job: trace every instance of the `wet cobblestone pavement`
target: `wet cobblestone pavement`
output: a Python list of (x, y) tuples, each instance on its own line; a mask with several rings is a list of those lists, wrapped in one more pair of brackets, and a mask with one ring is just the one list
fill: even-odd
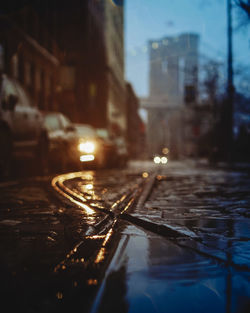
[[(158, 167), (154, 188), (145, 203), (139, 203), (134, 211), (127, 216), (130, 223), (123, 228), (119, 245), (108, 270), (108, 274), (104, 282), (105, 288), (99, 292), (100, 300), (95, 302), (95, 312), (107, 312), (122, 305), (122, 312), (218, 312), (245, 313), (250, 311), (250, 257), (249, 250), (250, 229), (249, 220), (250, 200), (249, 196), (250, 178), (249, 172), (245, 171), (225, 170), (213, 170), (206, 167), (197, 167), (192, 163), (178, 163), (172, 162), (168, 167)], [(112, 290), (123, 289), (123, 294), (117, 294), (115, 303)]]
[[(50, 185), (53, 177), (31, 177), (0, 183), (0, 248), (1, 298), (2, 306), (7, 308), (7, 312), (65, 312), (75, 307), (81, 306), (85, 312), (93, 296), (105, 267), (106, 255), (97, 259), (105, 240), (105, 228), (96, 228), (96, 224), (103, 220), (107, 215), (102, 209), (108, 209), (125, 194), (134, 189), (141, 180), (141, 172), (137, 175), (129, 171), (115, 171), (110, 170), (97, 172), (91, 171), (86, 171), (76, 178), (64, 183), (74, 191), (79, 191), (89, 205), (93, 205), (91, 214), (64, 198), (57, 195)], [(84, 290), (86, 294), (83, 298), (78, 294)], [(113, 222), (109, 219), (108, 227)], [(98, 205), (99, 210), (95, 210)]]
[[(250, 170), (214, 169), (188, 162), (171, 162), (165, 166), (156, 166), (149, 162), (133, 162), (128, 169), (122, 170), (89, 171), (60, 175), (56, 177), (38, 177), (0, 183), (0, 250), (1, 254), (0, 271), (2, 281), (1, 289), (2, 306), (7, 305), (7, 312), (139, 312), (237, 312), (247, 312), (250, 305), (250, 251), (249, 247), (250, 233), (249, 213), (250, 203)], [(54, 190), (50, 185), (54, 181)], [(61, 195), (54, 191), (58, 189)]]
[(159, 168), (155, 186), (149, 198), (144, 205), (135, 211), (133, 215), (140, 218), (145, 219), (160, 225), (164, 225), (179, 231), (180, 235), (185, 234), (189, 237), (194, 238), (205, 245), (213, 255), (218, 256), (225, 260), (231, 255), (233, 263), (250, 269), (250, 251), (249, 247), (250, 235), (250, 173), (245, 171), (221, 170), (214, 170), (206, 168), (198, 168), (191, 165), (181, 164), (173, 164), (167, 167)]

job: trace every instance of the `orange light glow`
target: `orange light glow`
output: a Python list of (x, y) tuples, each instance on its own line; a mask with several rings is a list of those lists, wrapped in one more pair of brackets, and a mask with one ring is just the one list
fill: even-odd
[(95, 145), (94, 143), (90, 141), (85, 141), (87, 142), (81, 142), (78, 146), (79, 151), (87, 153), (93, 153), (95, 150)]
[(107, 234), (103, 243), (103, 246), (107, 246), (106, 245), (110, 238), (113, 233), (113, 229), (111, 228)]
[(167, 154), (169, 153), (169, 149), (165, 147), (165, 148), (162, 149), (162, 153), (166, 155)]
[(96, 265), (97, 264), (103, 261), (105, 257), (105, 254), (106, 250), (103, 246), (99, 251), (97, 256), (95, 260)]
[(97, 279), (90, 279), (87, 281), (88, 285), (97, 285), (98, 282)]
[(143, 178), (146, 178), (150, 175), (146, 172), (143, 172), (142, 175)]
[(63, 297), (63, 296), (62, 292), (57, 292), (56, 295), (57, 299), (61, 300)]
[(89, 184), (85, 185), (86, 189), (91, 190), (93, 189), (93, 184)]
[[(87, 205), (79, 201), (75, 200), (72, 196), (76, 197), (80, 200), (84, 202), (87, 200), (79, 194), (73, 191), (65, 186), (64, 182), (71, 179), (81, 177), (83, 176), (81, 172), (76, 172), (78, 173), (72, 173), (61, 175), (54, 177), (51, 183), (52, 187), (60, 194), (78, 206), (84, 209), (86, 214), (91, 215), (95, 214), (95, 211), (92, 209)], [(59, 184), (60, 188), (58, 186)]]
[(90, 154), (91, 155), (84, 155), (80, 156), (80, 161), (82, 162), (86, 162), (93, 161), (95, 159), (94, 155)]

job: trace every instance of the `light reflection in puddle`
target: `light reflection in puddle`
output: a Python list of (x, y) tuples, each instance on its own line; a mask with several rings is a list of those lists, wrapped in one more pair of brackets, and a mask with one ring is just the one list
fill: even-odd
[(89, 279), (87, 282), (88, 285), (97, 285), (98, 283), (97, 279)]
[[(80, 177), (82, 174), (78, 172), (77, 173), (73, 173), (65, 174), (54, 177), (51, 183), (52, 187), (60, 194), (62, 195), (73, 203), (82, 208), (86, 214), (90, 216), (96, 214), (94, 213), (96, 212), (83, 202), (86, 202), (86, 199), (78, 193), (72, 190), (65, 185), (65, 181)], [(75, 200), (72, 196), (77, 197), (80, 201)]]
[[(86, 236), (84, 240), (86, 240), (77, 244), (71, 251), (67, 253), (66, 258), (59, 263), (59, 264), (55, 266), (54, 271), (56, 273), (62, 270), (70, 269), (70, 267), (84, 265), (85, 267), (89, 265), (90, 264), (92, 264), (93, 260), (91, 257), (87, 260), (84, 259), (81, 254), (86, 249), (85, 245), (87, 241), (96, 241), (98, 246), (100, 247), (96, 255), (96, 257), (94, 261), (94, 264), (98, 264), (101, 262), (103, 262), (107, 254), (106, 247), (111, 238), (114, 233), (114, 226), (116, 225), (117, 221), (118, 220), (115, 220), (112, 226), (106, 235), (98, 235)], [(101, 248), (99, 244), (100, 241), (102, 241), (101, 246)]]
[[(249, 275), (243, 275), (225, 264), (219, 264), (215, 261), (200, 255), (188, 249), (180, 247), (164, 238), (142, 230), (137, 227), (130, 225), (123, 232), (123, 236), (129, 237), (126, 247), (122, 249), (123, 253), (118, 255), (120, 262), (116, 261), (117, 266), (113, 268), (113, 276), (124, 268), (126, 273), (124, 278), (124, 282), (117, 282), (118, 285), (126, 286), (122, 300), (113, 298), (112, 301), (126, 301), (129, 308), (127, 312), (188, 312), (196, 313), (205, 312), (209, 313), (234, 312), (247, 312), (246, 308), (250, 298)], [(101, 300), (100, 306), (103, 306), (111, 300), (105, 297)], [(116, 290), (116, 285), (112, 284), (112, 290)], [(241, 303), (241, 299), (244, 299), (245, 303)]]
[(85, 186), (87, 190), (92, 190), (93, 188), (93, 184), (86, 184)]
[(113, 227), (109, 230), (104, 239), (102, 246), (99, 251), (96, 258), (94, 263), (97, 264), (103, 261), (106, 255), (106, 246), (114, 232), (114, 229), (113, 228), (117, 221), (116, 219), (113, 224)]
[(63, 293), (61, 292), (57, 292), (56, 295), (57, 299), (61, 300), (63, 297)]

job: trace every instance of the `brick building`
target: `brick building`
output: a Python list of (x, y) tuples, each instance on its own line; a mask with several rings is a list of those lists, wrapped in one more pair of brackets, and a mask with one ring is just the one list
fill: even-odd
[[(1, 20), (0, 45), (3, 57), (4, 69), (10, 76), (15, 77), (27, 88), (34, 100), (34, 104), (43, 110), (57, 110), (66, 114), (75, 122), (88, 123), (96, 127), (107, 128), (111, 131), (118, 132), (122, 135), (126, 135), (126, 84), (124, 78), (124, 48), (123, 29), (124, 25), (123, 16), (123, 1), (75, 0), (70, 1), (64, 0), (52, 0), (34, 1), (22, 0), (18, 1), (10, 0), (9, 4), (0, 5)], [(114, 127), (115, 123), (119, 127)]]
[(45, 110), (57, 109), (56, 106), (55, 95), (59, 65), (59, 53), (55, 41), (53, 41), (46, 26), (40, 18), (36, 11), (30, 6), (21, 7), (21, 0), (16, 7), (8, 7), (4, 9), (1, 8), (0, 23), (0, 38), (1, 60), (1, 70), (10, 76), (18, 80), (29, 93), (33, 100), (34, 105)]

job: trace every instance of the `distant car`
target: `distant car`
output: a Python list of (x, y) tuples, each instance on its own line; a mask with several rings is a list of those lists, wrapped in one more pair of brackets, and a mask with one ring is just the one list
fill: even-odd
[(163, 155), (155, 155), (153, 158), (153, 162), (156, 164), (167, 164), (168, 160), (168, 159), (165, 155), (161, 156)]
[(65, 170), (70, 160), (71, 155), (70, 154), (72, 147), (75, 143), (75, 129), (73, 124), (68, 117), (63, 114), (59, 112), (43, 112), (44, 118), (44, 126), (47, 132), (48, 142), (48, 151), (49, 163), (58, 170)]
[(10, 78), (4, 74), (0, 74), (0, 171), (2, 176), (8, 176), (11, 170), (12, 160), (15, 159), (32, 158), (37, 164), (36, 168), (42, 173), (46, 171), (47, 157), (48, 148), (47, 135), (43, 125), (43, 117), (41, 113), (34, 105), (22, 86), (15, 80)]
[(84, 165), (88, 164), (89, 165), (93, 165), (99, 168), (104, 168), (107, 164), (107, 158), (108, 158), (106, 145), (104, 144), (102, 140), (98, 135), (96, 131), (92, 126), (86, 124), (74, 123), (75, 132), (77, 139), (76, 144), (74, 150), (71, 150), (71, 159), (75, 159), (78, 164)]

